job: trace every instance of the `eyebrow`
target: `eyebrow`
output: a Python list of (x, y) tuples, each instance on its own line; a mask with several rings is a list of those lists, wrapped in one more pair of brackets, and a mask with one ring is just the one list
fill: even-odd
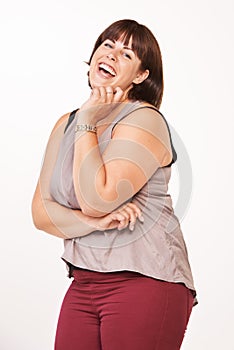
[[(134, 53), (133, 49), (127, 46), (123, 46), (124, 49), (130, 50)], [(113, 42), (114, 43), (118, 40), (107, 39), (105, 40), (109, 40)]]
[(129, 47), (125, 46), (122, 48), (133, 51), (133, 49)]

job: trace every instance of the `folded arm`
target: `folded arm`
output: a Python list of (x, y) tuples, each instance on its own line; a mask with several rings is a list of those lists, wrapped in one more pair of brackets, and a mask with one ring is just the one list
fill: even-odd
[(85, 216), (81, 211), (67, 208), (54, 201), (50, 194), (50, 181), (57, 156), (61, 140), (63, 136), (64, 130), (69, 114), (67, 114), (60, 118), (53, 129), (48, 142), (40, 175), (32, 201), (32, 215), (34, 223), (37, 228), (55, 236), (63, 238), (71, 238), (88, 234), (94, 230), (94, 226), (89, 217)]
[(43, 164), (32, 202), (32, 215), (34, 223), (37, 229), (41, 230), (58, 237), (65, 239), (69, 239), (86, 235), (94, 231), (98, 230), (102, 231), (117, 228), (120, 230), (128, 226), (132, 230), (138, 217), (141, 221), (141, 212), (139, 208), (132, 203), (129, 203), (108, 215), (98, 218), (85, 215), (81, 210), (76, 210), (64, 207), (52, 199), (50, 192), (50, 181), (55, 163), (57, 158), (60, 143), (64, 133), (64, 129), (69, 115), (68, 113), (59, 119), (54, 128), (49, 139), (44, 158)]
[[(112, 138), (102, 156), (99, 151), (97, 135), (91, 132), (78, 132), (76, 135), (73, 175), (75, 190), (76, 195), (83, 213), (89, 215), (99, 217), (114, 210), (119, 206), (137, 193), (142, 188), (157, 169), (170, 163), (172, 156), (169, 134), (166, 124), (160, 114), (151, 109), (145, 108), (133, 112), (116, 125), (112, 134)], [(88, 111), (77, 112), (77, 119), (79, 124), (88, 124), (90, 120), (89, 118)]]

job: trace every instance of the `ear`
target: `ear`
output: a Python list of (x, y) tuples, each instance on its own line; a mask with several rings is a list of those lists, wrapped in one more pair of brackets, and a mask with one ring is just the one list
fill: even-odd
[(136, 77), (133, 81), (134, 84), (139, 84), (143, 82), (145, 80), (146, 80), (149, 75), (149, 71), (148, 69), (142, 72), (139, 72)]

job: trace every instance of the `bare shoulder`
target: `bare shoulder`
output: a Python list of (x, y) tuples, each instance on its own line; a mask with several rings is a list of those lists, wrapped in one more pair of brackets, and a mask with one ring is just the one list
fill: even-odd
[(55, 124), (52, 130), (52, 134), (53, 133), (58, 129), (59, 129), (59, 128), (64, 126), (64, 128), (66, 124), (70, 115), (70, 112), (69, 112), (65, 114), (60, 117)]
[(128, 126), (137, 128), (154, 135), (163, 134), (164, 136), (168, 134), (168, 128), (164, 118), (161, 113), (155, 108), (151, 105), (146, 103), (142, 103), (139, 108), (138, 108), (129, 114), (119, 122), (116, 126), (116, 131), (122, 131), (122, 127), (127, 127)]
[[(153, 153), (160, 162), (160, 166), (164, 166), (170, 163), (172, 156), (172, 152), (169, 131), (166, 123), (161, 113), (155, 109), (150, 105), (146, 104), (142, 104), (139, 108), (135, 110), (122, 119), (115, 127), (113, 135), (113, 139), (118, 139), (118, 138), (130, 140), (135, 141), (139, 144), (143, 145)], [(151, 108), (144, 108), (149, 107)]]

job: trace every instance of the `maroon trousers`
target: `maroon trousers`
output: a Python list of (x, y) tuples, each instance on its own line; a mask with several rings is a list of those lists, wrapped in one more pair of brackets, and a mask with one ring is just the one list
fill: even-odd
[(182, 284), (162, 281), (147, 277), (137, 273), (128, 271), (107, 273), (95, 272), (82, 269), (73, 270), (74, 279), (65, 296), (59, 318), (55, 342), (55, 350), (176, 350), (180, 349), (193, 305), (193, 297), (191, 291)]

